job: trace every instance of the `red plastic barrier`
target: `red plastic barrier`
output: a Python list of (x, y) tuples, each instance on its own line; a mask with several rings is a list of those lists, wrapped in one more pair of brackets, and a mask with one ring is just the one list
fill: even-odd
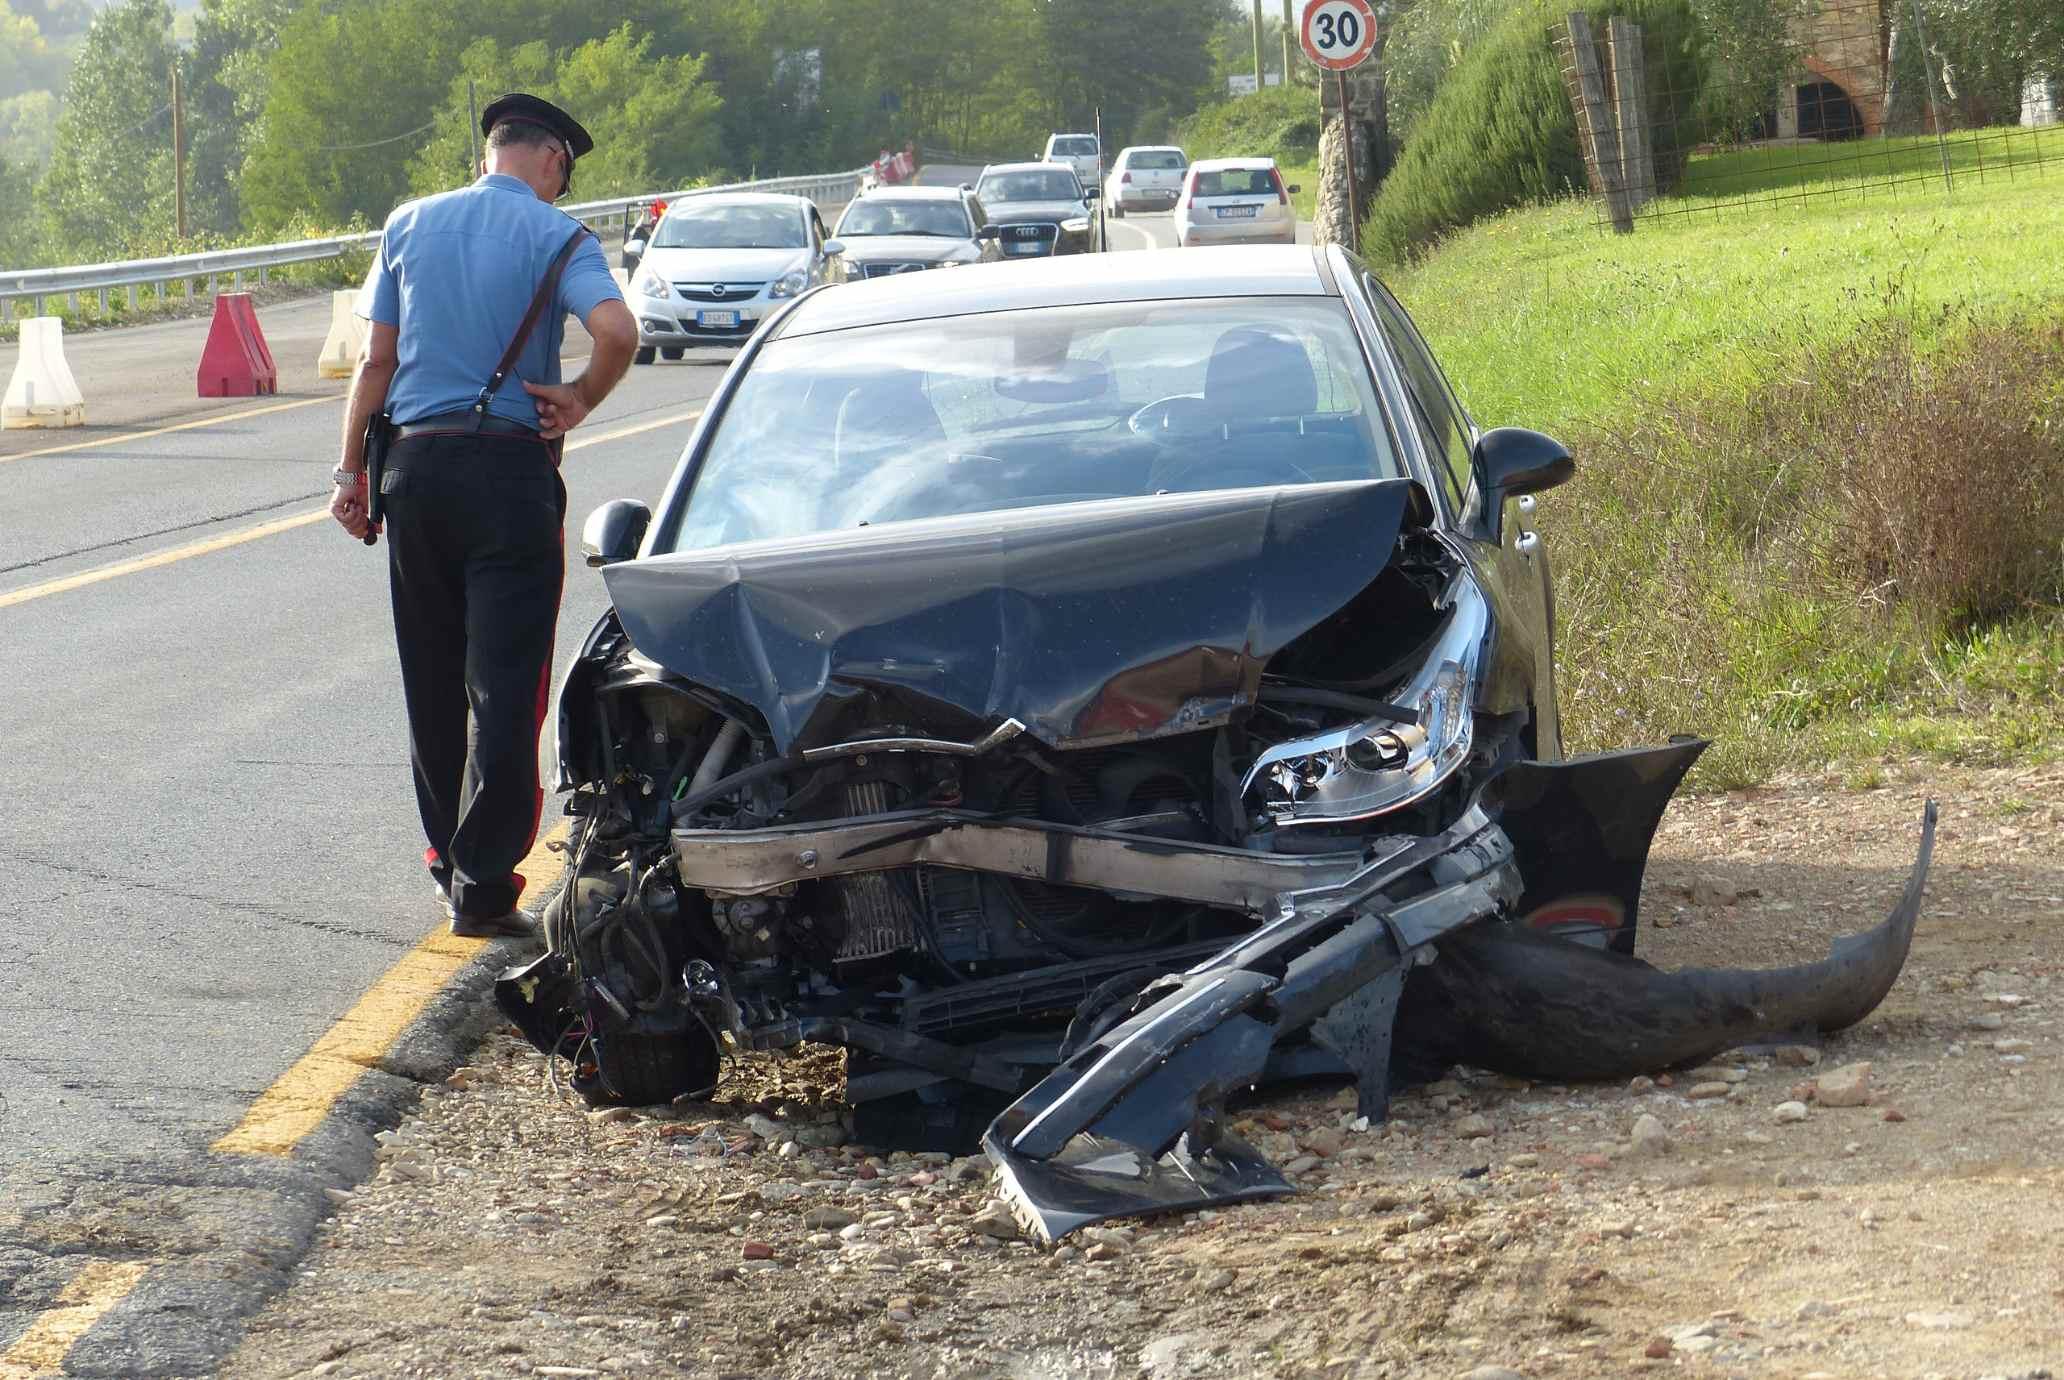
[(200, 397), (252, 396), (277, 393), (277, 369), (265, 341), (248, 293), (218, 294), (209, 334), (197, 372), (197, 390)]

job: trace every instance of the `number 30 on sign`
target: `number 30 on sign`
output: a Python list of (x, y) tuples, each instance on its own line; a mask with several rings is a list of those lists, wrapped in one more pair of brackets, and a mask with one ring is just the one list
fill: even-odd
[(1359, 65), (1372, 54), (1377, 36), (1377, 17), (1367, 0), (1313, 0), (1305, 10), (1301, 28), (1302, 47), (1309, 58), (1320, 67), (1330, 71), (1346, 71)]

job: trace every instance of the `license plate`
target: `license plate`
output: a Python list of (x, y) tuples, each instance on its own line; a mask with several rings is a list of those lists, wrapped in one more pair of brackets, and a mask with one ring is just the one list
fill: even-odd
[(1046, 247), (1042, 241), (1026, 241), (1013, 243), (1008, 246), (1008, 251), (1013, 254), (1024, 255), (1037, 255), (1042, 253)]
[(699, 311), (697, 315), (698, 323), (703, 326), (722, 327), (736, 327), (739, 323), (739, 313), (735, 310), (721, 310), (717, 311)]
[(1251, 219), (1256, 216), (1258, 208), (1253, 206), (1231, 206), (1216, 208), (1217, 216), (1221, 219)]

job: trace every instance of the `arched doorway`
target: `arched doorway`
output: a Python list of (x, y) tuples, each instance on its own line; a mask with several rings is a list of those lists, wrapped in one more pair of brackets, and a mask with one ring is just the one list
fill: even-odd
[(1802, 137), (1826, 140), (1843, 140), (1859, 138), (1865, 133), (1865, 124), (1861, 113), (1842, 87), (1831, 81), (1822, 80), (1800, 84), (1797, 91), (1798, 134)]

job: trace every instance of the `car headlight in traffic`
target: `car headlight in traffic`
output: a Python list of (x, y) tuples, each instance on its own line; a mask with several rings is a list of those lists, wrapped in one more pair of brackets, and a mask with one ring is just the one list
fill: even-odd
[(1366, 819), (1416, 802), (1438, 788), (1467, 758), (1473, 741), (1471, 698), (1489, 622), (1488, 604), (1473, 579), (1462, 573), (1448, 589), (1449, 619), (1419, 671), (1394, 699), (1417, 717), (1409, 722), (1386, 715), (1271, 747), (1258, 757), (1243, 779), (1242, 795), (1250, 811), (1280, 827)]
[(1087, 233), (1090, 223), (1088, 217), (1078, 217), (1060, 222), (1060, 230), (1065, 233), (1076, 234)]
[(655, 273), (648, 270), (640, 273), (635, 284), (636, 290), (642, 295), (649, 298), (664, 299), (668, 296), (669, 291), (667, 283)]
[(770, 289), (770, 296), (777, 299), (791, 297), (804, 290), (808, 285), (808, 274), (804, 270), (796, 269), (782, 275), (773, 282)]

